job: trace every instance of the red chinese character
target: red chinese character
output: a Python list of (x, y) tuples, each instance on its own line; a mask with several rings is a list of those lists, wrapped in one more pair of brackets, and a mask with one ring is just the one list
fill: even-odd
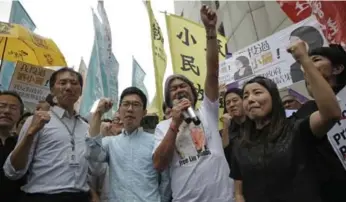
[(303, 12), (308, 9), (310, 9), (310, 5), (309, 2), (304, 2), (296, 1), (295, 10), (296, 8), (297, 12), (296, 15), (298, 16)]

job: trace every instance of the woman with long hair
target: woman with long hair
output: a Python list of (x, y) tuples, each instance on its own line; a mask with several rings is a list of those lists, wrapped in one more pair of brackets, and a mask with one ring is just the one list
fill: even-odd
[(330, 86), (317, 69), (314, 63), (307, 53), (306, 46), (303, 41), (299, 40), (294, 43), (288, 50), (292, 55), (302, 66), (310, 85), (319, 110), (304, 119), (299, 120), (291, 118), (286, 118), (284, 107), (281, 101), (279, 92), (277, 86), (272, 80), (262, 77), (256, 77), (248, 81), (243, 88), (243, 107), (248, 117), (243, 126), (242, 131), (242, 139), (233, 147), (232, 166), (231, 175), (235, 182), (235, 192), (236, 202), (271, 202), (275, 201), (290, 202), (321, 202), (320, 195), (314, 173), (312, 160), (311, 159), (313, 150), (311, 147), (311, 140), (315, 137), (323, 137), (341, 116), (341, 111), (334, 93)]

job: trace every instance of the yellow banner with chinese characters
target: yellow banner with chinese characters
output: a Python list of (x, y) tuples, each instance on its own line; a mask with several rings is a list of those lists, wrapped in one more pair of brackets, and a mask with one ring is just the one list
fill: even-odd
[(150, 108), (155, 107), (157, 108), (158, 115), (161, 120), (163, 117), (162, 107), (163, 101), (163, 88), (162, 86), (165, 72), (166, 68), (167, 60), (166, 54), (164, 48), (164, 41), (162, 33), (159, 25), (156, 20), (151, 7), (151, 3), (150, 0), (149, 1), (145, 1), (145, 2), (149, 16), (151, 34), (152, 42), (152, 51), (154, 68), (155, 76), (156, 91), (155, 100), (154, 98), (155, 103), (154, 106), (150, 106)]
[[(200, 103), (203, 99), (204, 95), (204, 83), (206, 76), (206, 35), (205, 28), (199, 24), (196, 23), (175, 15), (166, 15), (166, 21), (168, 33), (172, 62), (173, 72), (178, 74), (182, 74), (186, 76), (193, 82), (198, 93), (198, 98), (197, 107), (199, 107)], [(220, 34), (217, 36), (219, 45), (219, 60), (221, 61), (225, 59), (227, 52), (227, 39)], [(220, 104), (219, 116), (221, 116), (223, 112), (222, 104)], [(222, 127), (221, 123), (219, 123), (219, 127)]]

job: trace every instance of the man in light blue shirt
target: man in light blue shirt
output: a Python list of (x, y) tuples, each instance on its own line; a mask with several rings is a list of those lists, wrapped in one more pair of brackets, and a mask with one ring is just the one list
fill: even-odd
[(86, 140), (90, 150), (90, 159), (94, 161), (103, 162), (108, 162), (109, 166), (110, 184), (110, 188), (109, 201), (153, 202), (162, 202), (169, 201), (171, 195), (170, 190), (169, 177), (166, 171), (161, 174), (154, 169), (153, 165), (152, 156), (155, 141), (153, 135), (144, 131), (140, 126), (141, 121), (146, 112), (147, 99), (144, 93), (139, 89), (135, 87), (129, 87), (122, 92), (120, 99), (119, 113), (124, 128), (121, 134), (117, 136), (102, 137), (100, 134), (101, 116), (113, 106), (109, 99), (102, 99), (99, 103), (95, 113), (94, 113), (90, 122), (89, 136)]

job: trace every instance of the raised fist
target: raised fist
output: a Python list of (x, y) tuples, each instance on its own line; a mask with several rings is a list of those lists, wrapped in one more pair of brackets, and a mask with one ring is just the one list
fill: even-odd
[(31, 135), (35, 134), (43, 128), (45, 124), (49, 122), (51, 117), (50, 116), (48, 111), (35, 111), (35, 112), (32, 119), (31, 124), (28, 129), (29, 133), (27, 133)]
[(111, 100), (112, 99), (106, 98), (102, 98), (99, 102), (97, 107), (96, 112), (99, 112), (97, 113), (103, 114), (107, 112), (112, 108), (113, 104)]
[(205, 27), (206, 28), (210, 28), (215, 29), (217, 22), (217, 16), (216, 14), (212, 9), (205, 5), (204, 4), (200, 10), (201, 19)]
[(222, 123), (225, 125), (229, 125), (232, 118), (228, 113), (224, 114), (223, 114), (220, 119), (221, 119)]
[(291, 53), (295, 60), (299, 61), (305, 57), (308, 57), (308, 52), (307, 47), (305, 42), (301, 40), (297, 40), (291, 44), (287, 50), (290, 54)]

